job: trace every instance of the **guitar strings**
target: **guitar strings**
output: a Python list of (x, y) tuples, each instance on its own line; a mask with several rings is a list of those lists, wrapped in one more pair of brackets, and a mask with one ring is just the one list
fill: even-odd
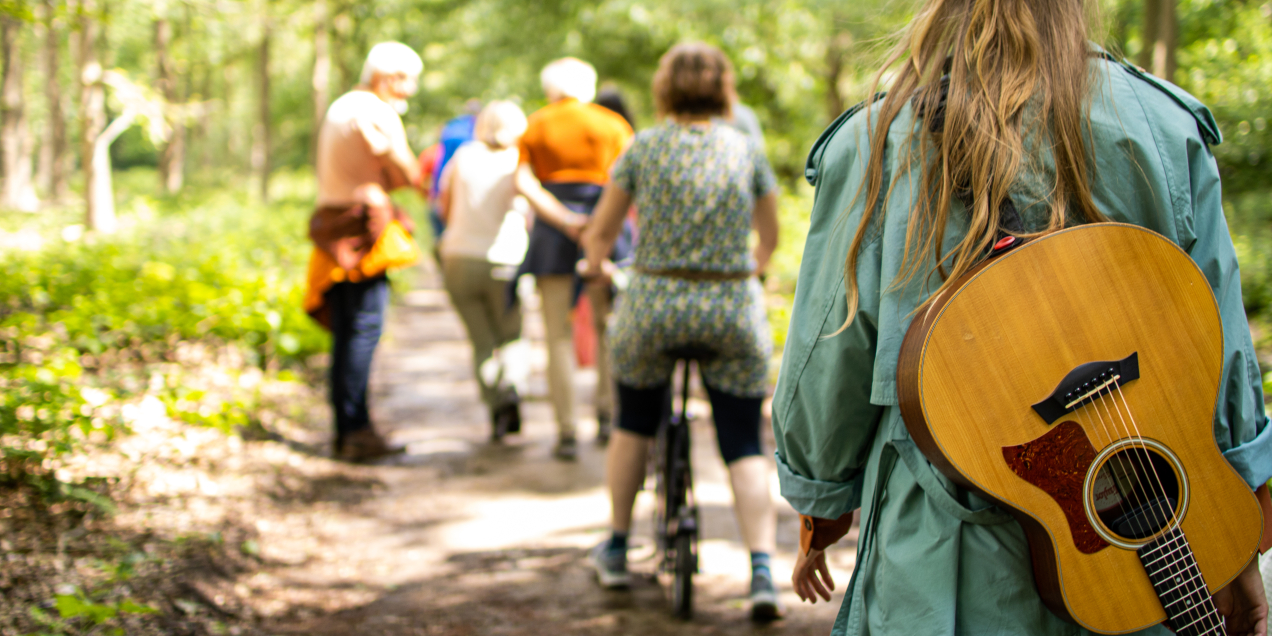
[[(1108, 423), (1096, 404), (1099, 399), (1098, 397), (1089, 401), (1081, 407), (1085, 409), (1089, 406), (1091, 411), (1095, 414), (1097, 420), (1107, 440), (1101, 442), (1101, 447), (1112, 444), (1116, 437), (1114, 433), (1110, 432)], [(1119, 454), (1110, 459), (1117, 462), (1123, 472), (1129, 472), (1127, 467), (1125, 458)], [(1116, 475), (1112, 475), (1112, 479), (1114, 486), (1118, 491), (1121, 496), (1121, 488)]]
[(1172, 590), (1176, 590), (1182, 587), (1186, 587), (1189, 594), (1196, 592), (1201, 588), (1194, 584), (1203, 578), (1198, 567), (1194, 574), (1186, 563), (1181, 565), (1182, 560), (1178, 556), (1192, 550), (1185, 535), (1178, 533), (1162, 544), (1150, 550), (1160, 552), (1159, 556), (1144, 564), (1146, 570), (1162, 561), (1167, 560), (1166, 565), (1157, 569), (1153, 574), (1158, 574), (1165, 570), (1172, 570), (1171, 576), (1181, 580)]
[[(1105, 418), (1113, 424), (1113, 428), (1117, 433), (1117, 437), (1130, 437), (1122, 430), (1116, 426), (1118, 420), (1114, 419), (1101, 391), (1097, 398), (1092, 401), (1092, 409), (1099, 419), (1101, 426), (1109, 436), (1109, 444), (1113, 443), (1116, 438), (1112, 434), (1108, 434), (1109, 426)], [(1124, 475), (1128, 478), (1133, 475), (1138, 475), (1145, 472), (1142, 463), (1137, 467), (1133, 466), (1138, 458), (1133, 453), (1128, 457), (1122, 453), (1117, 453), (1110, 459), (1116, 459)], [(1135, 514), (1131, 519), (1132, 526), (1137, 533), (1148, 534), (1148, 529), (1139, 516)], [(1115, 478), (1115, 483), (1120, 493), (1122, 489), (1120, 481)], [(1128, 498), (1127, 507), (1130, 508), (1130, 493), (1122, 493)], [(1105, 411), (1101, 414), (1100, 406), (1104, 407)], [(1111, 398), (1111, 388), (1109, 394)], [(1140, 480), (1136, 479), (1136, 484)]]
[[(1162, 511), (1159, 497), (1153, 497), (1150, 490), (1154, 486), (1148, 483), (1148, 478), (1151, 473), (1158, 492), (1164, 492), (1164, 486), (1156, 472), (1156, 468), (1144, 448), (1142, 436), (1138, 434), (1138, 428), (1133, 433), (1131, 427), (1127, 427), (1125, 415), (1113, 395), (1113, 388), (1110, 388), (1108, 398), (1113, 404), (1113, 409), (1109, 408), (1108, 402), (1103, 403), (1115, 427), (1126, 438), (1139, 443), (1130, 447), (1126, 454), (1137, 467), (1135, 485), (1140, 488), (1143, 497), (1148, 501), (1141, 502), (1160, 515)], [(1144, 525), (1138, 525), (1137, 530), (1145, 536), (1159, 532), (1165, 528), (1154, 530), (1146, 526), (1148, 521), (1142, 517), (1138, 517), (1144, 521)], [(1114, 420), (1113, 412), (1118, 415)]]
[[(1115, 399), (1110, 389), (1110, 395), (1119, 417), (1126, 427), (1126, 418), (1130, 419), (1130, 426), (1134, 431), (1134, 439), (1139, 441), (1139, 454), (1148, 461), (1157, 488), (1162, 496), (1155, 498), (1153, 504), (1159, 514), (1163, 514), (1162, 499), (1165, 498), (1166, 490), (1155, 463), (1150, 460), (1149, 452), (1133, 412), (1119, 382), (1113, 382), (1117, 395)], [(1192, 564), (1196, 569), (1196, 577), (1191, 576), (1183, 583), (1188, 586), (1190, 596), (1204, 590), (1203, 603), (1192, 606), (1185, 613), (1198, 608), (1203, 614), (1181, 629), (1185, 629), (1203, 621), (1206, 631), (1222, 633), (1223, 624), (1211, 599), (1198, 565)], [(1173, 508), (1170, 512), (1170, 525), (1165, 531), (1179, 530), (1182, 520)], [(1186, 537), (1181, 531), (1178, 535), (1182, 543), (1170, 553), (1191, 551)], [(1173, 566), (1186, 572), (1189, 566), (1177, 557)]]
[[(1186, 537), (1180, 533), (1177, 539), (1169, 539), (1159, 547), (1160, 555), (1145, 567), (1155, 566), (1160, 561), (1167, 560), (1166, 566), (1155, 569), (1154, 575), (1160, 574), (1164, 569), (1171, 578), (1184, 577), (1171, 591), (1183, 588), (1184, 595), (1171, 604), (1162, 604), (1167, 611), (1177, 604), (1195, 596), (1204, 584), (1198, 569), (1195, 575), (1179, 556), (1187, 547)], [(1111, 421), (1119, 437), (1123, 436), (1135, 440), (1143, 440), (1136, 423), (1134, 433), (1127, 424), (1123, 409), (1129, 414), (1129, 404), (1119, 405), (1111, 387), (1107, 395), (1101, 394), (1089, 402), (1104, 433), (1112, 444), (1115, 436), (1109, 431)], [(1130, 472), (1130, 464), (1138, 464), (1137, 474), (1147, 481), (1151, 473), (1163, 493), (1164, 487), (1153, 463), (1149, 459), (1146, 469), (1145, 464), (1147, 453), (1141, 441), (1139, 453), (1118, 453), (1108, 461), (1116, 463), (1124, 472)], [(1222, 624), (1215, 624), (1215, 613), (1204, 604), (1196, 604), (1176, 613), (1176, 617), (1185, 617), (1189, 614), (1198, 611), (1202, 613), (1191, 621), (1186, 628), (1201, 623), (1206, 632), (1211, 633)], [(1138, 515), (1131, 518), (1132, 529), (1144, 536), (1150, 535), (1146, 522)], [(1147, 504), (1160, 514), (1162, 510), (1160, 498), (1155, 497)], [(1105, 397), (1114, 403), (1112, 409)], [(1114, 409), (1118, 412), (1116, 419), (1112, 413)], [(1120, 394), (1124, 401), (1126, 395)], [(1209, 598), (1208, 592), (1204, 598)]]
[[(1135, 432), (1134, 438), (1141, 441), (1140, 452), (1144, 457), (1149, 458), (1149, 451), (1145, 445), (1136, 420), (1132, 411), (1119, 384), (1115, 383), (1118, 396), (1122, 403), (1119, 407), (1115, 398), (1114, 404), (1118, 407), (1118, 413), (1120, 418), (1124, 410), (1126, 417), (1130, 418), (1130, 424)], [(1149, 463), (1151, 467), (1154, 480), (1162, 495), (1166, 494), (1163, 480), (1157, 470), (1156, 464), (1149, 459)], [(1171, 530), (1179, 527), (1180, 520), (1173, 509), (1171, 512)], [(1161, 513), (1160, 502), (1158, 512)]]

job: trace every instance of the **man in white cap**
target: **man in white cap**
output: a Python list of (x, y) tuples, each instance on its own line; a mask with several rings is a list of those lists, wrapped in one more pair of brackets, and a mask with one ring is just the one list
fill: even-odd
[(386, 192), (411, 185), (419, 172), (400, 117), (407, 109), (407, 99), (416, 92), (418, 77), (424, 65), (412, 48), (397, 42), (383, 42), (372, 47), (363, 68), (359, 86), (332, 102), (318, 133), (317, 158), (318, 201), (310, 226), (310, 237), (316, 245), (310, 265), (306, 310), (333, 333), (330, 391), (335, 423), (334, 456), (349, 461), (368, 461), (402, 451), (373, 429), (367, 408), (367, 387), (373, 353), (380, 337), (389, 290), (384, 273), (384, 245), (378, 243), (385, 231), (413, 230), (411, 220), (387, 200)]

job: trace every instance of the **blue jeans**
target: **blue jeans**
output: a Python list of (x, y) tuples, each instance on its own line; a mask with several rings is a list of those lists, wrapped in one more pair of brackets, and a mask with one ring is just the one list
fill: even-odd
[(332, 403), (337, 437), (343, 437), (351, 433), (371, 426), (367, 404), (367, 389), (373, 354), (381, 335), (389, 291), (388, 278), (380, 277), (356, 283), (344, 282), (333, 285), (325, 294), (330, 311), (333, 342), (330, 373), (330, 398)]

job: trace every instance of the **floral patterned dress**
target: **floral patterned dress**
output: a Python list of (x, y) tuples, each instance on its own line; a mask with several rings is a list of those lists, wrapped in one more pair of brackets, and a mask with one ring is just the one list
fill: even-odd
[(665, 124), (638, 133), (611, 173), (614, 184), (631, 194), (639, 212), (640, 237), (633, 257), (637, 271), (616, 314), (611, 337), (614, 375), (620, 383), (637, 388), (649, 388), (669, 383), (676, 359), (668, 352), (689, 347), (713, 351), (715, 356), (699, 365), (705, 382), (718, 390), (745, 398), (765, 395), (772, 341), (765, 314), (762, 289), (754, 277), (725, 280), (702, 280), (649, 273), (672, 270), (733, 274), (754, 271), (755, 263), (748, 244), (755, 201), (776, 188), (776, 179), (760, 147), (747, 136), (721, 124)]

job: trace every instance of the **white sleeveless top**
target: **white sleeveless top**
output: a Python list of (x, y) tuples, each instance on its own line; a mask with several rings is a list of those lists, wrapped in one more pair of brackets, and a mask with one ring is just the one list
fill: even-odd
[(459, 257), (483, 259), (496, 264), (517, 265), (523, 260), (528, 244), (526, 223), (529, 207), (524, 198), (517, 195), (514, 186), (514, 174), (518, 166), (519, 154), (517, 147), (494, 150), (481, 141), (472, 141), (461, 146), (447, 165), (452, 193), (448, 224), (442, 236), (440, 251), (443, 257)]

